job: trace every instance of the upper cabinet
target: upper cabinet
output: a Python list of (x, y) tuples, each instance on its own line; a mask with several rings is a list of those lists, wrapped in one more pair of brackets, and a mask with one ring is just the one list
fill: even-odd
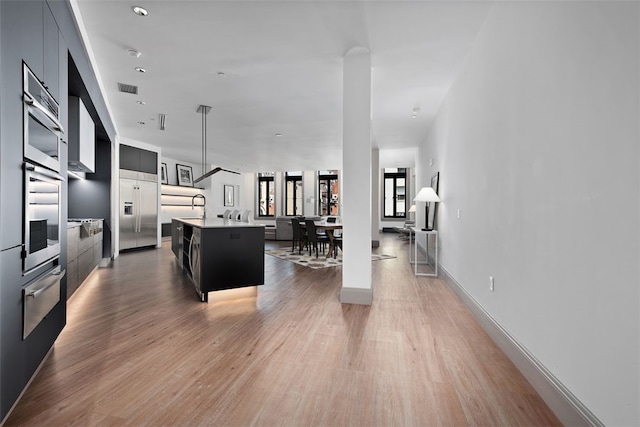
[(69, 114), (68, 169), (72, 171), (87, 172), (91, 173), (95, 172), (95, 147), (96, 143), (95, 132), (95, 125), (84, 104), (79, 97), (69, 96), (68, 101)]
[(121, 144), (119, 153), (120, 155), (120, 169), (136, 171), (153, 174), (157, 174), (157, 154), (158, 153), (142, 149)]
[(59, 29), (47, 3), (44, 1), (42, 5), (43, 9), (43, 70), (42, 77), (45, 87), (56, 100), (60, 102), (59, 72), (60, 68), (59, 41)]
[(23, 1), (21, 2), (7, 2), (15, 4), (8, 6), (18, 8), (16, 15), (17, 20), (16, 25), (21, 28), (19, 33), (13, 33), (17, 42), (14, 46), (22, 51), (24, 61), (43, 85), (59, 103), (60, 99), (59, 40), (59, 30), (50, 8), (46, 2), (32, 1)]

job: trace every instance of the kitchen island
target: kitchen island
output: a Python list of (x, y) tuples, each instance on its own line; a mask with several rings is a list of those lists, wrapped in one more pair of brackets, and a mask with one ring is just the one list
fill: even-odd
[(172, 250), (176, 257), (179, 265), (192, 281), (202, 302), (208, 302), (208, 292), (260, 285), (264, 284), (264, 226), (218, 218), (195, 219), (191, 218), (172, 218)]

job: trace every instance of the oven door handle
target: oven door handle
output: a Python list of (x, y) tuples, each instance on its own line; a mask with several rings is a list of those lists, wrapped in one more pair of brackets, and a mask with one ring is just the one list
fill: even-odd
[(24, 169), (29, 172), (36, 174), (37, 176), (41, 176), (59, 181), (66, 181), (62, 176), (55, 172), (32, 164), (25, 161), (24, 165)]
[[(24, 92), (24, 97), (23, 99), (24, 103), (31, 107), (30, 112), (41, 124), (52, 130), (60, 133), (60, 135), (65, 134), (64, 130), (57, 117), (56, 117), (44, 106), (34, 98), (30, 93)], [(46, 122), (45, 124), (43, 119), (48, 119), (49, 125)], [(50, 126), (51, 123), (54, 126)]]
[(66, 270), (61, 270), (59, 266), (57, 269), (51, 272), (37, 283), (41, 285), (37, 289), (26, 292), (25, 296), (34, 298), (34, 299), (44, 292), (63, 278), (66, 273)]

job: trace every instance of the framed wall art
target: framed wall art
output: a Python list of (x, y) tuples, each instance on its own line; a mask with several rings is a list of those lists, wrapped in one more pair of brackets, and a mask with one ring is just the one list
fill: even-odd
[(183, 186), (193, 187), (193, 175), (192, 168), (193, 167), (179, 164), (176, 164), (177, 175), (178, 185)]
[(162, 185), (163, 184), (168, 184), (167, 164), (163, 162), (164, 163), (161, 163), (160, 173), (161, 177), (160, 177)]
[(234, 206), (234, 186), (230, 185), (224, 185), (224, 206)]
[[(428, 216), (427, 221), (427, 228), (431, 230), (436, 230), (437, 208), (438, 203), (434, 202), (429, 202)], [(431, 178), (431, 186), (437, 195), (439, 195), (439, 172), (436, 172)]]

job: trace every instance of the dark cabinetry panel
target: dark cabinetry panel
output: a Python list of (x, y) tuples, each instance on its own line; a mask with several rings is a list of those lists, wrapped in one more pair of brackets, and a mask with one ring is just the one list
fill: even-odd
[(9, 35), (7, 42), (11, 40), (10, 45), (19, 52), (34, 74), (40, 79), (44, 79), (44, 60), (43, 56), (44, 46), (44, 39), (43, 16), (46, 6), (43, 1), (3, 1), (3, 19), (14, 28)]
[(120, 149), (119, 153), (120, 157), (120, 169), (132, 170), (137, 171), (140, 165), (140, 161), (139, 152), (137, 148), (125, 145), (120, 145)]
[(157, 174), (157, 153), (154, 152), (125, 145), (120, 145), (120, 169), (136, 171), (153, 174)]
[(262, 285), (264, 281), (264, 228), (259, 227), (211, 228), (203, 229), (203, 235), (200, 243), (202, 276), (202, 290), (206, 292), (233, 288), (251, 285)]
[(145, 150), (140, 150), (140, 171), (146, 173), (157, 174), (157, 153)]
[(60, 95), (59, 78), (60, 74), (59, 65), (59, 30), (55, 20), (47, 4), (43, 3), (43, 64), (43, 72), (41, 78), (43, 79), (45, 87), (58, 102), (60, 102)]
[(177, 259), (180, 266), (182, 266), (183, 262), (183, 225), (180, 221), (172, 220), (171, 227), (172, 245), (171, 243), (172, 250)]
[(21, 58), (30, 68), (37, 78), (44, 82), (45, 86), (59, 103), (60, 99), (59, 80), (60, 76), (59, 63), (59, 30), (53, 15), (46, 2), (42, 1), (3, 1), (3, 29), (7, 25), (7, 43), (3, 43), (3, 51), (5, 46), (11, 50), (20, 53)]
[[(0, 216), (0, 350), (0, 419), (4, 418), (40, 364), (64, 326), (66, 318), (66, 307), (64, 296), (66, 292), (66, 278), (62, 279), (60, 289), (61, 299), (25, 340), (22, 339), (23, 317), (23, 287), (39, 274), (52, 267), (55, 262), (50, 262), (28, 276), (22, 276), (22, 260), (21, 256), (23, 209), (23, 103), (22, 62), (26, 63), (37, 77), (42, 80), (54, 97), (60, 104), (60, 117), (66, 130), (66, 111), (67, 73), (66, 60), (61, 62), (61, 57), (67, 55), (66, 44), (60, 34), (57, 24), (46, 1), (2, 1), (0, 3), (0, 74), (2, 78), (0, 96)], [(60, 265), (66, 268), (66, 236), (62, 235)], [(62, 187), (62, 224), (66, 223), (66, 185)], [(66, 147), (61, 147), (61, 175), (66, 175)]]

